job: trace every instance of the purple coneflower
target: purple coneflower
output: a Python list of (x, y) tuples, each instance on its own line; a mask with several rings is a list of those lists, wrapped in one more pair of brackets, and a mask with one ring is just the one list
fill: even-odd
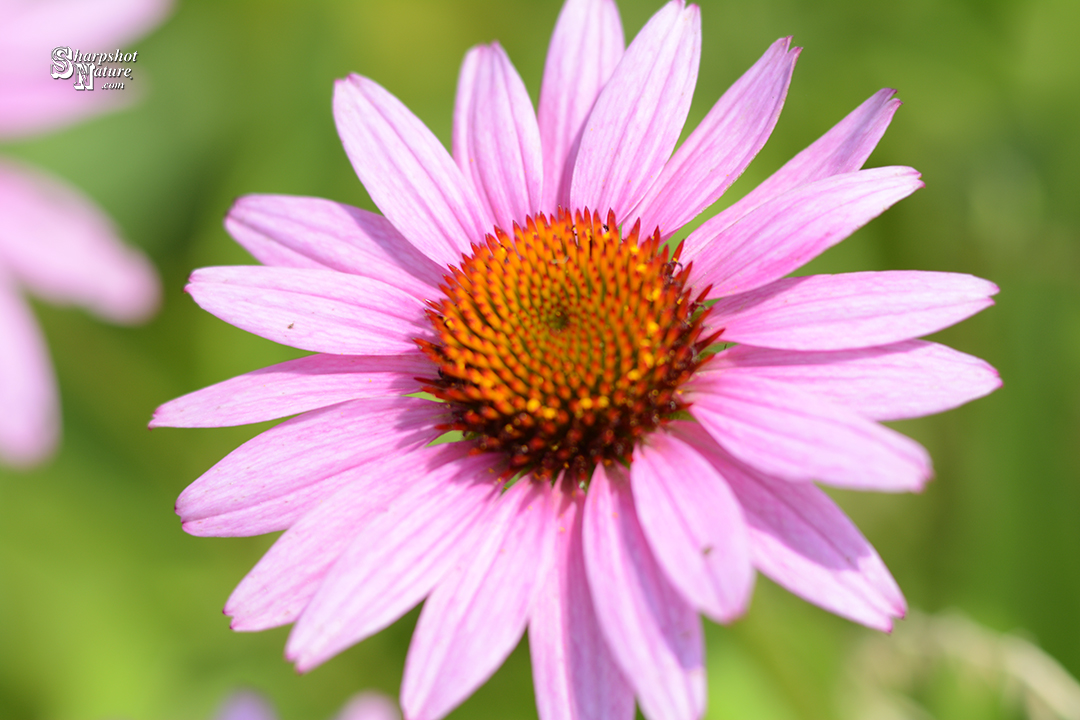
[[(803, 277), (785, 276), (919, 187), (919, 173), (903, 166), (860, 170), (899, 105), (889, 89), (877, 93), (746, 197), (700, 227), (674, 250), (665, 241), (722, 194), (764, 143), (779, 114), (798, 51), (780, 39), (721, 99), (676, 151), (696, 79), (700, 36), (698, 7), (672, 0), (649, 21), (625, 52), (617, 9), (611, 0), (567, 0), (552, 38), (537, 114), (510, 60), (497, 44), (471, 49), (463, 64), (456, 103), (453, 158), (415, 116), (375, 82), (355, 75), (337, 83), (333, 110), (348, 157), (382, 215), (311, 197), (249, 196), (236, 202), (226, 227), (264, 266), (196, 270), (187, 289), (203, 308), (242, 329), (317, 354), (250, 373), (168, 403), (158, 410), (152, 426), (224, 426), (298, 415), (244, 444), (183, 492), (176, 508), (192, 535), (226, 536), (285, 531), (225, 605), (237, 631), (295, 623), (285, 654), (305, 671), (386, 626), (426, 597), (406, 663), (401, 702), (409, 720), (441, 719), (491, 675), (528, 630), (541, 718), (632, 718), (635, 696), (647, 718), (698, 718), (706, 705), (701, 614), (726, 623), (746, 610), (756, 569), (803, 598), (868, 626), (885, 629), (906, 610), (903, 597), (875, 551), (815, 482), (878, 491), (917, 491), (932, 474), (922, 447), (878, 423), (952, 408), (998, 387), (997, 373), (978, 359), (916, 339), (988, 307), (996, 286), (972, 276), (930, 272), (882, 272)], [(464, 440), (431, 446), (448, 429)]]

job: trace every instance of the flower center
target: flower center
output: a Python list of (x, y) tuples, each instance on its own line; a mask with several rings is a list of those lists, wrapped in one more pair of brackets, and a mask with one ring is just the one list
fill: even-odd
[(430, 303), (427, 313), (440, 341), (416, 341), (440, 371), (437, 379), (424, 379), (425, 390), (452, 405), (453, 422), (443, 428), (461, 431), (481, 451), (498, 451), (508, 456), (508, 474), (528, 472), (551, 480), (564, 471), (572, 481), (588, 480), (597, 462), (629, 462), (636, 441), (686, 408), (677, 390), (707, 358), (705, 350), (714, 338), (701, 338), (704, 292), (695, 301), (685, 283), (689, 272), (661, 243), (659, 232), (639, 243), (637, 226), (623, 238), (610, 211), (606, 224), (587, 210), (572, 215), (560, 209), (553, 218), (542, 214), (527, 219), (524, 229), (515, 225), (513, 239), (499, 228), (445, 277), (444, 298)]

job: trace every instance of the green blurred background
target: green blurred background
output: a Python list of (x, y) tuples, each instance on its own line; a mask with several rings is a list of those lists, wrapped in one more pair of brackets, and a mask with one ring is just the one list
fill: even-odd
[[(253, 687), (271, 696), (285, 720), (329, 718), (352, 692), (368, 687), (396, 694), (415, 613), (303, 677), (281, 658), (288, 628), (256, 634), (233, 634), (221, 612), (226, 597), (274, 538), (202, 539), (184, 535), (171, 508), (178, 493), (219, 458), (266, 426), (207, 430), (145, 430), (154, 406), (193, 389), (299, 354), (232, 328), (201, 311), (182, 291), (187, 273), (200, 266), (251, 263), (221, 228), (223, 216), (235, 196), (259, 192), (317, 195), (374, 209), (342, 151), (329, 109), (333, 79), (354, 71), (372, 77), (400, 98), (448, 145), (458, 64), (470, 45), (500, 39), (535, 99), (559, 0), (400, 0), (392, 2), (285, 2), (188, 0), (152, 35), (125, 48), (138, 51), (142, 103), (51, 136), (0, 148), (61, 175), (88, 192), (156, 262), (166, 287), (163, 309), (150, 324), (133, 330), (105, 325), (78, 311), (34, 303), (57, 366), (63, 401), (64, 440), (57, 458), (31, 473), (0, 469), (0, 718), (15, 720), (202, 720), (237, 686)], [(991, 361), (1004, 377), (1005, 388), (958, 411), (896, 425), (929, 447), (938, 477), (921, 496), (835, 493), (891, 567), (913, 608), (934, 614), (952, 608), (986, 627), (1026, 637), (1080, 676), (1080, 441), (1080, 44), (1080, 4), (1073, 0), (925, 0), (868, 4), (859, 0), (704, 0), (702, 65), (689, 128), (775, 38), (789, 34), (804, 48), (783, 114), (768, 146), (718, 207), (739, 197), (880, 87), (896, 87), (905, 103), (869, 165), (910, 164), (923, 172), (927, 187), (816, 261), (806, 271), (913, 269), (967, 272), (990, 278), (1002, 287), (997, 306), (940, 335), (939, 340)], [(707, 624), (711, 718), (826, 718), (870, 715), (851, 704), (865, 689), (865, 657), (877, 634), (822, 612), (760, 578), (750, 613), (729, 628)], [(929, 655), (892, 687), (931, 716), (944, 718), (1025, 717), (1008, 682)], [(527, 649), (522, 644), (502, 669), (452, 717), (535, 718)], [(658, 6), (657, 0), (620, 0), (624, 27), (630, 39)]]

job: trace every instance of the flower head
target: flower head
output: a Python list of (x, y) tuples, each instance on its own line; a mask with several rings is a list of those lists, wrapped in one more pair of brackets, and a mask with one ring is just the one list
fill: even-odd
[[(665, 241), (724, 192), (763, 145), (780, 111), (798, 51), (782, 38), (724, 96), (677, 150), (696, 77), (700, 34), (698, 8), (672, 0), (653, 17), (624, 52), (618, 13), (610, 0), (567, 0), (552, 38), (537, 113), (505, 53), (496, 43), (469, 51), (459, 81), (451, 157), (415, 116), (373, 81), (355, 75), (337, 83), (333, 110), (347, 155), (383, 216), (312, 197), (250, 196), (236, 202), (226, 227), (264, 266), (196, 270), (187, 289), (200, 305), (231, 324), (316, 354), (223, 382), (161, 406), (153, 426), (223, 426), (297, 415), (232, 452), (181, 494), (177, 508), (189, 533), (221, 536), (287, 531), (238, 587), (225, 607), (238, 631), (295, 623), (285, 654), (305, 671), (386, 626), (426, 597), (405, 667), (401, 704), (409, 720), (441, 718), (490, 676), (528, 629), (541, 718), (631, 718), (636, 698), (647, 718), (699, 718), (705, 703), (701, 614), (726, 623), (746, 610), (756, 569), (811, 602), (881, 630), (905, 611), (904, 599), (875, 551), (815, 482), (874, 490), (918, 490), (932, 473), (922, 447), (876, 422), (937, 412), (990, 392), (1000, 383), (986, 363), (918, 338), (991, 305), (992, 283), (959, 274), (910, 272), (784, 277), (922, 185), (911, 168), (860, 169), (899, 105), (888, 89), (876, 94), (755, 190), (672, 247)], [(448, 429), (462, 433), (460, 442), (429, 444)]]
[[(44, 340), (20, 291), (24, 288), (51, 302), (81, 305), (109, 321), (127, 323), (145, 320), (157, 307), (160, 290), (156, 273), (144, 255), (124, 244), (110, 219), (78, 189), (41, 171), (0, 159), (0, 337), (0, 463), (29, 466), (49, 456), (59, 437), (59, 412), (56, 385)], [(122, 94), (75, 92), (70, 84), (51, 79), (48, 64), (53, 48), (62, 41), (97, 50), (134, 38), (159, 22), (171, 4), (166, 0), (100, 0), (77, 2), (18, 0), (0, 3), (0, 140), (40, 133), (116, 106)]]
[(612, 212), (605, 222), (587, 209), (574, 217), (560, 208), (554, 218), (528, 218), (525, 228), (514, 225), (514, 239), (498, 230), (444, 282), (444, 299), (432, 302), (427, 312), (438, 339), (416, 341), (438, 372), (423, 388), (453, 408), (453, 422), (445, 427), (463, 432), (480, 451), (501, 452), (508, 456), (506, 476), (524, 473), (551, 481), (562, 475), (569, 484), (588, 481), (597, 462), (631, 462), (634, 447), (665, 420), (687, 407), (678, 390), (706, 359), (711, 338), (702, 336), (702, 321), (709, 310), (686, 289), (687, 270), (676, 271), (677, 262), (661, 244), (659, 233), (639, 243), (637, 226), (623, 239)]

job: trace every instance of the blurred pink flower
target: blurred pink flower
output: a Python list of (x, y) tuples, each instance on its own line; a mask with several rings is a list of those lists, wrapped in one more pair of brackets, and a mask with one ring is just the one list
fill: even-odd
[[(996, 371), (976, 358), (915, 338), (944, 328), (988, 306), (997, 287), (971, 276), (936, 272), (881, 272), (789, 278), (785, 276), (921, 186), (918, 173), (904, 166), (860, 170), (899, 105), (891, 90), (879, 91), (750, 194), (692, 232), (673, 257), (662, 243), (718, 198), (762, 147), (780, 112), (798, 51), (780, 39), (722, 98), (676, 151), (696, 80), (700, 39), (699, 8), (673, 0), (652, 17), (625, 52), (617, 9), (611, 0), (567, 0), (551, 41), (537, 112), (508, 58), (498, 44), (471, 49), (460, 72), (451, 157), (422, 123), (380, 85), (355, 75), (337, 83), (333, 111), (347, 155), (382, 216), (322, 199), (276, 196), (241, 197), (225, 226), (264, 266), (196, 270), (187, 289), (203, 308), (242, 329), (316, 354), (226, 381), (161, 406), (151, 426), (228, 426), (298, 415), (242, 445), (184, 491), (176, 505), (187, 532), (203, 536), (243, 536), (286, 530), (225, 605), (236, 630), (259, 630), (295, 622), (285, 653), (304, 672), (391, 623), (426, 597), (406, 663), (400, 703), (409, 720), (440, 719), (489, 678), (528, 629), (540, 718), (633, 718), (635, 696), (647, 718), (700, 718), (706, 704), (701, 613), (725, 623), (745, 612), (757, 569), (793, 592), (844, 617), (885, 630), (906, 611), (903, 597), (875, 550), (815, 483), (888, 492), (919, 490), (932, 474), (922, 446), (877, 423), (952, 408), (999, 387)], [(428, 445), (448, 428), (464, 433), (464, 442)], [(408, 396), (422, 388), (445, 402)]]
[[(370, 692), (363, 692), (352, 697), (334, 720), (400, 720), (400, 714), (395, 704), (388, 698), (380, 693)], [(228, 698), (215, 717), (215, 720), (277, 720), (278, 716), (267, 700), (259, 694), (249, 691), (241, 691)]]
[[(54, 448), (59, 436), (59, 414), (56, 384), (44, 341), (20, 290), (25, 288), (51, 302), (80, 304), (109, 321), (128, 323), (143, 321), (157, 308), (160, 291), (155, 271), (143, 254), (123, 244), (109, 218), (76, 188), (41, 171), (0, 159), (0, 332), (5, 338), (0, 354), (0, 462), (24, 467), (44, 459)], [(44, 132), (116, 106), (131, 94), (72, 90), (72, 82), (54, 80), (49, 73), (53, 47), (71, 44), (85, 51), (110, 51), (159, 23), (172, 4), (164, 0), (48, 0), (44, 2), (0, 0), (0, 140)]]

